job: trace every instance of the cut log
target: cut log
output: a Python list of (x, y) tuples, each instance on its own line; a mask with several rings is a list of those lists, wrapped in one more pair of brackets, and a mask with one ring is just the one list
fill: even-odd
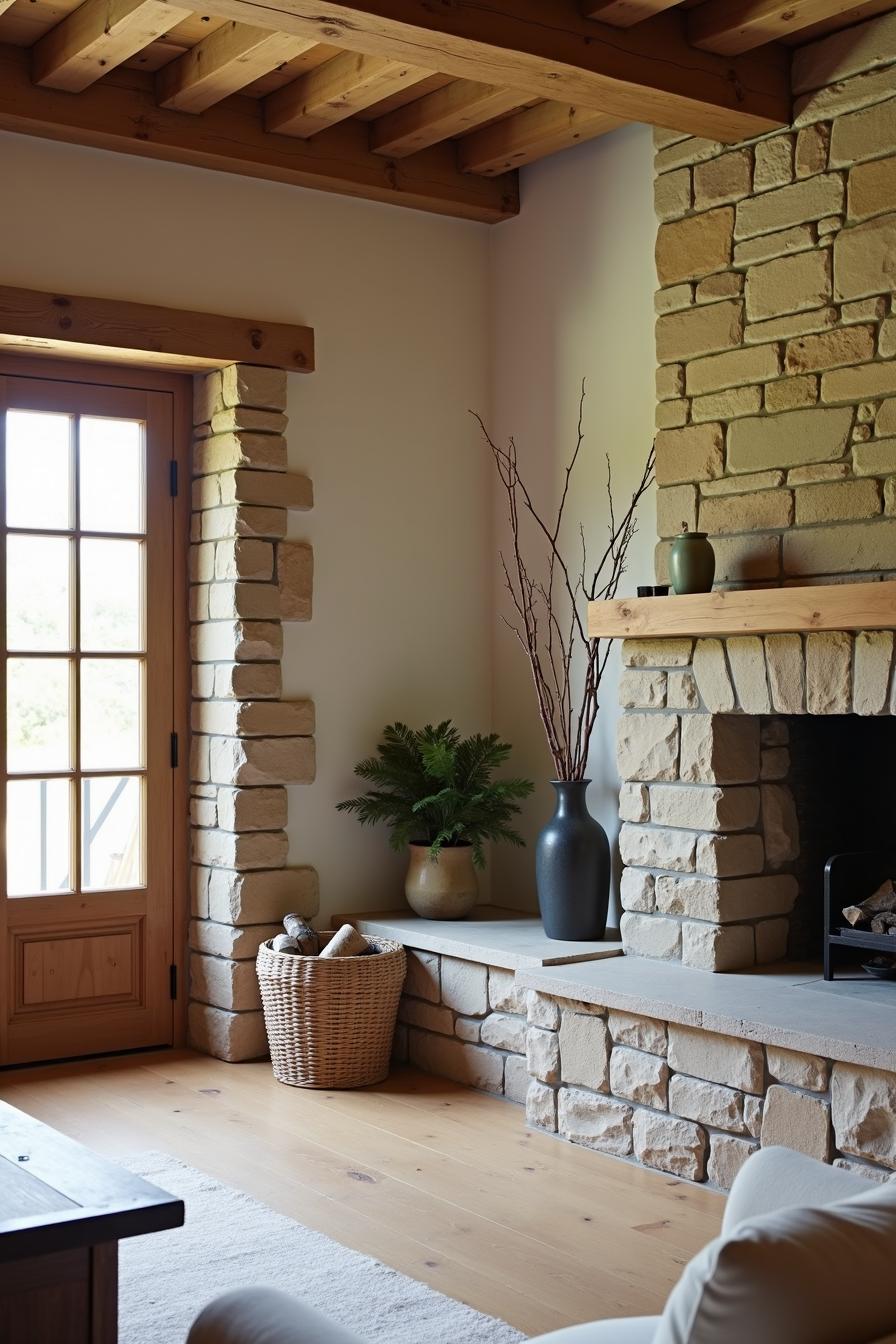
[(321, 959), (325, 959), (365, 955), (368, 951), (368, 944), (366, 938), (350, 924), (344, 924), (321, 950), (320, 955)]
[(843, 909), (842, 914), (850, 925), (855, 926), (872, 920), (874, 916), (889, 912), (896, 912), (896, 885), (892, 879), (886, 879), (872, 895), (857, 905), (850, 906)]

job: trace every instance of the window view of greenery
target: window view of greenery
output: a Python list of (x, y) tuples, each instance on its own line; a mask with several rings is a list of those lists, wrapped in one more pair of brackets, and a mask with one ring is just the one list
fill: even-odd
[(144, 668), (142, 652), (144, 592), (142, 533), (145, 513), (143, 426), (140, 422), (10, 410), (6, 417), (7, 775), (7, 878), (9, 895), (130, 887), (142, 882), (142, 777), (144, 762)]

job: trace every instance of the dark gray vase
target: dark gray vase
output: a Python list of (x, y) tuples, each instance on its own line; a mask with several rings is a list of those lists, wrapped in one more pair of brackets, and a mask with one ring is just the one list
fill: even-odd
[(541, 916), (546, 935), (551, 939), (573, 941), (598, 941), (605, 936), (610, 890), (610, 846), (604, 830), (588, 811), (586, 803), (588, 780), (551, 781), (556, 793), (556, 812), (541, 832), (536, 843), (536, 882)]

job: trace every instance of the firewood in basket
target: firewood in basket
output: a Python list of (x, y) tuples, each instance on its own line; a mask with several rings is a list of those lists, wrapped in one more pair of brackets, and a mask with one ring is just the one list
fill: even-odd
[(853, 905), (843, 909), (842, 914), (849, 924), (853, 926), (870, 921), (877, 915), (887, 912), (896, 911), (896, 885), (892, 879), (886, 879), (872, 895), (857, 905)]
[(317, 932), (303, 916), (291, 912), (284, 917), (283, 922), (287, 935), (291, 936), (297, 943), (299, 952), (303, 955), (316, 956), (320, 950), (320, 940)]
[(890, 911), (886, 911), (874, 916), (871, 921), (871, 932), (877, 934), (890, 933), (896, 926), (896, 913)]
[(286, 933), (276, 935), (272, 940), (271, 945), (273, 951), (295, 955), (300, 954), (300, 949), (297, 939)]
[(320, 955), (321, 959), (329, 959), (343, 957), (351, 957), (366, 954), (368, 949), (367, 939), (351, 925), (344, 924), (321, 950)]

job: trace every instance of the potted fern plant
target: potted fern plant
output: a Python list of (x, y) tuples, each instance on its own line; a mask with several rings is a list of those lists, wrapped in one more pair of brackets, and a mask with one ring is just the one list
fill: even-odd
[(363, 825), (385, 824), (391, 828), (390, 846), (397, 851), (408, 849), (410, 862), (404, 891), (410, 906), (419, 916), (434, 919), (461, 919), (470, 913), (477, 900), (476, 870), (485, 867), (484, 842), (502, 840), (519, 846), (525, 843), (510, 823), (534, 785), (522, 778), (494, 779), (493, 774), (507, 759), (512, 748), (495, 734), (463, 738), (450, 720), (415, 731), (400, 722), (387, 726), (376, 754), (355, 766), (355, 774), (372, 785), (367, 792), (338, 804), (338, 810), (356, 814)]

